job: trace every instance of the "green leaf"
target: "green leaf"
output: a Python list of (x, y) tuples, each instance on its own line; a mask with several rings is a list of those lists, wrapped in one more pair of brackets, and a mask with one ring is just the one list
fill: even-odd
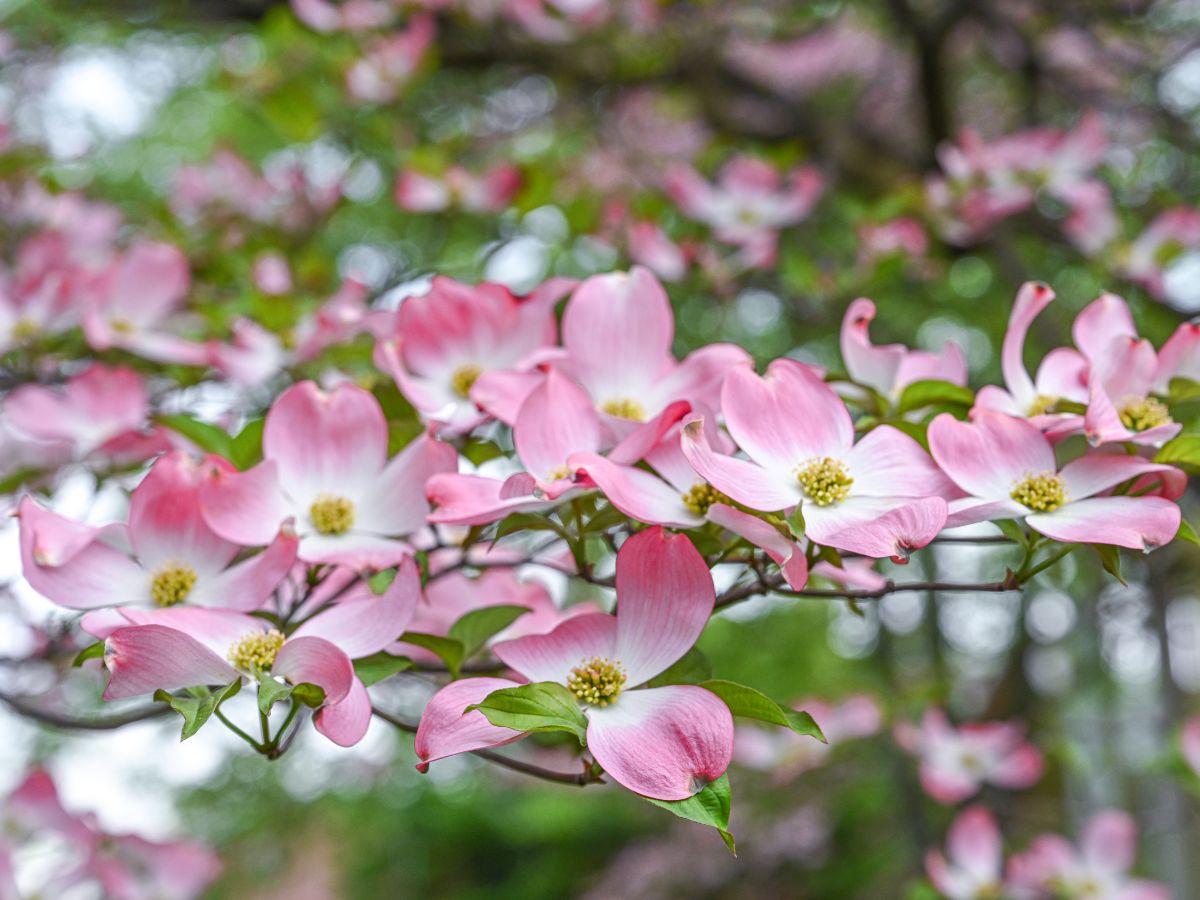
[(475, 439), (468, 442), (462, 450), (462, 455), (477, 467), (490, 460), (504, 455), (504, 450), (494, 442), (483, 440)]
[(583, 746), (586, 742), (587, 720), (572, 693), (563, 685), (553, 682), (541, 682), (493, 691), (482, 702), (467, 707), (463, 713), (478, 709), (494, 725), (526, 732), (566, 731), (574, 734)]
[(1121, 573), (1120, 549), (1114, 545), (1098, 544), (1094, 547), (1101, 561), (1103, 568), (1123, 585), (1127, 584)]
[(1198, 535), (1193, 526), (1185, 519), (1181, 519), (1179, 529), (1176, 535), (1176, 539), (1184, 540), (1195, 545), (1200, 545), (1200, 535)]
[(291, 691), (292, 698), (313, 709), (320, 707), (325, 701), (326, 696), (324, 689), (315, 684), (309, 683), (301, 683), (294, 686)]
[(728, 831), (729, 818), (731, 809), (731, 793), (727, 774), (722, 774), (718, 779), (710, 783), (691, 797), (678, 801), (665, 801), (646, 797), (647, 801), (670, 811), (676, 816), (716, 828), (731, 854), (736, 855), (736, 845), (733, 837)]
[(260, 675), (258, 690), (258, 708), (263, 714), (269, 715), (272, 707), (277, 703), (289, 698), (292, 694), (294, 689), (292, 685), (279, 681), (264, 673)]
[(1190, 379), (1177, 377), (1170, 380), (1168, 398), (1170, 404), (1195, 400), (1200, 400), (1200, 382)]
[(153, 699), (167, 704), (182, 716), (183, 720), (181, 735), (181, 741), (190, 738), (204, 725), (224, 701), (237, 694), (241, 688), (242, 680), (238, 679), (213, 693), (206, 687), (199, 686), (187, 689), (187, 696), (178, 696), (161, 689), (154, 693)]
[(827, 741), (820, 728), (808, 713), (788, 709), (755, 689), (735, 682), (724, 680), (708, 680), (699, 685), (718, 696), (728, 707), (733, 715), (765, 722), (790, 729), (800, 734), (813, 737), (826, 744)]
[(367, 580), (372, 592), (377, 595), (381, 595), (386, 592), (394, 580), (397, 574), (397, 569), (393, 568), (384, 569), (370, 576)]
[(517, 512), (509, 515), (500, 521), (493, 539), (493, 543), (510, 534), (520, 531), (553, 531), (565, 540), (572, 541), (572, 536), (562, 525), (545, 515), (526, 512)]
[(256, 419), (247, 423), (238, 434), (231, 440), (230, 449), (231, 454), (230, 459), (240, 470), (247, 470), (262, 460), (262, 440), (264, 424), (264, 419)]
[(1020, 522), (1012, 519), (1005, 519), (993, 522), (1000, 530), (1005, 537), (1021, 546), (1025, 546), (1027, 542), (1027, 537)]
[(395, 656), (383, 651), (369, 656), (354, 660), (353, 665), (355, 673), (364, 686), (368, 687), (396, 674), (414, 668), (414, 663), (408, 656)]
[(187, 438), (205, 452), (214, 453), (232, 461), (234, 455), (233, 440), (223, 429), (183, 414), (157, 415), (156, 421)]
[(72, 667), (80, 667), (86, 660), (97, 658), (102, 658), (105, 650), (105, 644), (102, 640), (92, 644), (82, 650), (77, 654), (72, 663)]
[(448, 630), (448, 637), (459, 641), (463, 649), (463, 659), (469, 658), (481, 649), (489, 638), (506, 628), (518, 618), (530, 611), (528, 607), (517, 605), (495, 605), (472, 610), (458, 619)]
[(452, 676), (457, 677), (464, 659), (464, 648), (462, 643), (456, 639), (442, 636), (415, 632), (405, 632), (400, 638), (401, 642), (410, 643), (428, 650), (436, 654), (445, 664)]
[(698, 684), (711, 678), (713, 669), (711, 663), (705, 655), (697, 648), (693, 648), (679, 660), (667, 669), (647, 682), (647, 687), (656, 687), (679, 684)]
[(1167, 442), (1157, 453), (1154, 458), (1154, 462), (1173, 465), (1185, 468), (1194, 474), (1200, 471), (1200, 435), (1192, 434), (1182, 434)]
[(802, 512), (802, 508), (803, 504), (797, 504), (790, 515), (786, 518), (786, 523), (793, 536), (798, 540), (803, 538), (805, 533), (805, 523)]
[(968, 388), (939, 380), (921, 380), (908, 385), (903, 392), (897, 404), (896, 411), (901, 414), (929, 406), (943, 406), (947, 405), (969, 407), (975, 402), (974, 393)]

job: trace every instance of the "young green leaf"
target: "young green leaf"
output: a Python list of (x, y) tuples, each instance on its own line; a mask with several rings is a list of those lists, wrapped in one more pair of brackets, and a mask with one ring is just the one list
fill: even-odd
[(223, 429), (183, 414), (168, 414), (156, 416), (156, 421), (190, 440), (202, 450), (233, 460), (233, 440)]
[(575, 735), (583, 746), (586, 742), (587, 720), (572, 693), (563, 685), (553, 682), (541, 682), (493, 691), (480, 703), (467, 707), (463, 713), (478, 709), (493, 725), (525, 732), (567, 731)]
[(1194, 474), (1200, 471), (1200, 435), (1194, 434), (1182, 434), (1167, 442), (1154, 456), (1154, 462), (1168, 464), (1184, 468)]
[(955, 406), (970, 407), (974, 402), (974, 393), (968, 388), (940, 380), (924, 380), (910, 383), (903, 392), (897, 405), (896, 411), (901, 414), (929, 406)]
[(1185, 519), (1181, 519), (1180, 525), (1175, 539), (1183, 540), (1196, 545), (1200, 545), (1200, 535), (1198, 535), (1193, 526)]
[(1121, 561), (1119, 548), (1112, 545), (1098, 544), (1094, 546), (1104, 569), (1122, 584), (1127, 584), (1121, 573)]
[(822, 742), (827, 741), (820, 728), (808, 713), (788, 709), (753, 688), (726, 680), (708, 680), (699, 685), (717, 695), (729, 708), (733, 715), (765, 722), (790, 729), (800, 734), (813, 737)]
[(279, 681), (264, 673), (260, 675), (258, 690), (258, 708), (263, 714), (268, 715), (275, 704), (289, 698), (293, 691), (293, 686), (284, 682)]
[(262, 460), (262, 439), (264, 424), (263, 418), (249, 421), (236, 436), (232, 438), (230, 445), (231, 454), (230, 459), (240, 470), (247, 470)]
[(187, 689), (186, 696), (178, 696), (161, 689), (154, 693), (153, 700), (166, 703), (183, 717), (181, 741), (190, 738), (204, 725), (224, 701), (237, 694), (241, 687), (241, 678), (214, 692), (205, 687), (199, 686)]
[(416, 632), (405, 632), (400, 638), (401, 642), (410, 643), (428, 650), (436, 654), (442, 660), (453, 677), (457, 678), (463, 661), (465, 657), (463, 644), (458, 639)]
[(320, 707), (325, 701), (325, 690), (316, 684), (306, 682), (295, 685), (291, 690), (292, 698), (313, 709)]
[(352, 660), (355, 673), (364, 686), (368, 687), (396, 674), (413, 668), (414, 664), (408, 656), (394, 656), (383, 650), (370, 656)]
[(86, 647), (77, 654), (72, 663), (72, 667), (81, 667), (86, 660), (97, 658), (103, 658), (106, 644), (102, 641), (98, 641)]
[(728, 830), (729, 819), (731, 808), (731, 792), (727, 774), (722, 774), (718, 779), (710, 783), (691, 797), (681, 801), (665, 801), (646, 797), (647, 801), (670, 811), (676, 816), (716, 828), (730, 853), (736, 857), (736, 847), (734, 839)]
[(482, 648), (488, 639), (506, 628), (518, 618), (530, 611), (528, 607), (517, 605), (495, 605), (472, 610), (458, 619), (448, 630), (448, 637), (459, 641), (463, 648), (463, 659), (470, 658)]

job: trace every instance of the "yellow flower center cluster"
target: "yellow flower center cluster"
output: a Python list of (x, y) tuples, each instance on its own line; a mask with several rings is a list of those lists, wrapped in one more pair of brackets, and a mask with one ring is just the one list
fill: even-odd
[(1051, 512), (1063, 506), (1067, 501), (1065, 485), (1060, 475), (1048, 472), (1035, 475), (1028, 475), (1013, 488), (1010, 497), (1033, 511), (1040, 512)]
[(797, 477), (802, 488), (812, 503), (822, 507), (845, 500), (853, 483), (853, 479), (842, 462), (829, 457), (812, 460), (799, 470)]
[(159, 607), (171, 607), (186, 600), (197, 579), (197, 574), (193, 568), (181, 563), (171, 563), (157, 570), (152, 577), (150, 589), (152, 601)]
[(693, 485), (687, 492), (681, 495), (682, 501), (687, 508), (694, 513), (701, 516), (705, 515), (710, 507), (715, 503), (731, 504), (732, 502), (730, 498), (709, 484), (701, 482)]
[(1047, 395), (1039, 394), (1035, 398), (1030, 405), (1028, 412), (1028, 416), (1036, 416), (1045, 414), (1052, 411), (1057, 403), (1059, 398)]
[(353, 503), (345, 498), (332, 495), (321, 495), (313, 503), (310, 509), (310, 518), (318, 533), (329, 535), (340, 535), (346, 533), (354, 525), (355, 512)]
[(468, 398), (470, 390), (483, 371), (480, 366), (473, 364), (466, 364), (456, 369), (451, 378), (451, 388), (459, 397)]
[(628, 398), (608, 400), (602, 406), (603, 411), (616, 417), (637, 422), (645, 421), (645, 408), (639, 401)]
[(567, 686), (581, 703), (593, 706), (607, 706), (616, 700), (627, 678), (626, 674), (617, 662), (601, 657), (593, 657), (573, 669), (567, 680)]
[(284, 634), (275, 628), (264, 632), (252, 632), (238, 639), (231, 647), (227, 655), (230, 662), (239, 669), (250, 671), (256, 669), (269, 672), (285, 640)]
[(1134, 400), (1126, 404), (1121, 410), (1119, 414), (1121, 422), (1131, 431), (1140, 432), (1161, 425), (1168, 424), (1173, 421), (1168, 407), (1158, 399), (1150, 397), (1139, 400)]
[(13, 324), (11, 331), (11, 336), (14, 342), (19, 343), (23, 343), (31, 340), (37, 337), (40, 333), (40, 329), (37, 323), (32, 320), (23, 317)]

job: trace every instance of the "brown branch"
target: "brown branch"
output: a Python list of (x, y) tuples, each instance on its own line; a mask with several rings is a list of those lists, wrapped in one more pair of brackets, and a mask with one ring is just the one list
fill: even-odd
[(990, 592), (997, 593), (1019, 590), (1021, 585), (1011, 574), (1001, 581), (977, 583), (931, 581), (898, 583), (889, 580), (880, 588), (872, 590), (828, 589), (812, 589), (792, 590), (783, 588), (783, 575), (775, 574), (744, 586), (727, 590), (717, 598), (714, 609), (719, 609), (755, 596), (771, 593), (797, 598), (861, 600), (876, 600), (893, 593), (916, 591), (971, 592)]
[(21, 716), (55, 727), (67, 729), (97, 731), (112, 730), (165, 715), (171, 711), (167, 706), (144, 708), (127, 713), (96, 718), (84, 718), (44, 709), (32, 703), (26, 698), (0, 692), (0, 700)]
[[(568, 773), (547, 769), (485, 749), (476, 749), (469, 753), (501, 767), (549, 782), (581, 787), (594, 783), (603, 783), (601, 776), (594, 774), (589, 764), (579, 773)], [(417, 727), (385, 712), (376, 707), (372, 707), (372, 714), (400, 730), (416, 734)]]

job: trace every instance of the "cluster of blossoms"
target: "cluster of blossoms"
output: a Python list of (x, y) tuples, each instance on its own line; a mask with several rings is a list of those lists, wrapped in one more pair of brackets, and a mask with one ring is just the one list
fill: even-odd
[[(134, 834), (115, 834), (103, 830), (92, 813), (74, 814), (63, 806), (51, 776), (43, 770), (32, 771), (0, 804), (0, 899), (11, 900), (35, 896), (69, 896), (79, 891), (98, 890), (113, 900), (189, 900), (202, 894), (221, 872), (218, 857), (204, 845), (187, 841), (156, 842)], [(53, 859), (53, 868), (47, 871), (46, 858)]]
[[(375, 712), (368, 687), (413, 666), (445, 670), (452, 678), (425, 706), (414, 744), (421, 769), (448, 755), (502, 745), (544, 729), (572, 732), (590, 756), (582, 778), (610, 777), (641, 796), (670, 803), (727, 786), (723, 776), (734, 754), (733, 714), (761, 719), (805, 736), (821, 735), (812, 719), (733, 682), (710, 680), (692, 649), (716, 608), (770, 589), (802, 596), (812, 576), (852, 596), (881, 596), (893, 587), (871, 564), (881, 558), (901, 563), (948, 529), (983, 522), (1009, 523), (1026, 556), (1001, 587), (1012, 590), (1081, 543), (1153, 550), (1179, 531), (1184, 473), (1153, 458), (1180, 430), (1169, 414), (1172, 391), (1200, 367), (1200, 329), (1185, 324), (1160, 352), (1138, 336), (1123, 300), (1104, 294), (1075, 319), (1075, 347), (1051, 352), (1032, 379), (1021, 360), (1026, 331), (1054, 295), (1044, 284), (1027, 284), (1018, 294), (1003, 353), (1004, 386), (969, 392), (964, 354), (951, 343), (933, 353), (870, 341), (874, 304), (860, 299), (848, 309), (841, 336), (844, 372), (829, 372), (794, 359), (776, 359), (761, 376), (741, 347), (717, 343), (675, 358), (671, 303), (651, 272), (637, 267), (576, 282), (555, 278), (522, 299), (496, 285), (469, 286), (442, 277), (393, 313), (369, 312), (359, 291), (343, 295), (313, 327), (314, 351), (365, 330), (376, 337), (375, 360), (424, 421), (424, 431), (391, 456), (388, 419), (377, 395), (349, 381), (295, 383), (273, 402), (250, 451), (202, 454), (175, 434), (131, 493), (127, 522), (96, 526), (70, 520), (26, 496), (19, 508), (22, 563), (31, 586), (63, 607), (87, 611), (81, 621), (109, 673), (108, 700), (152, 694), (183, 713), (188, 734), (249, 680), (257, 685), (264, 734), (247, 740), (268, 756), (284, 752), (308, 709), (319, 732), (344, 747), (361, 741)], [(898, 726), (897, 739), (921, 759), (921, 782), (939, 802), (958, 803), (986, 784), (1024, 788), (1041, 776), (1042, 758), (1012, 725), (969, 726), (958, 732), (932, 711), (919, 729)], [(62, 409), (100, 437), (145, 427), (146, 403), (118, 415), (86, 394), (90, 369), (65, 389), (25, 387), (7, 401), (30, 423)], [(587, 603), (560, 609), (538, 586), (519, 580), (515, 567), (531, 561), (617, 589), (615, 615)], [(709, 569), (718, 561), (742, 563), (743, 581), (718, 596)], [(835, 737), (877, 731), (879, 722), (845, 724), (826, 710)], [(486, 677), (457, 677), (475, 653), (496, 661)], [(278, 732), (267, 729), (271, 707), (288, 700), (291, 708)], [(595, 565), (615, 550), (615, 580), (599, 576)]]

